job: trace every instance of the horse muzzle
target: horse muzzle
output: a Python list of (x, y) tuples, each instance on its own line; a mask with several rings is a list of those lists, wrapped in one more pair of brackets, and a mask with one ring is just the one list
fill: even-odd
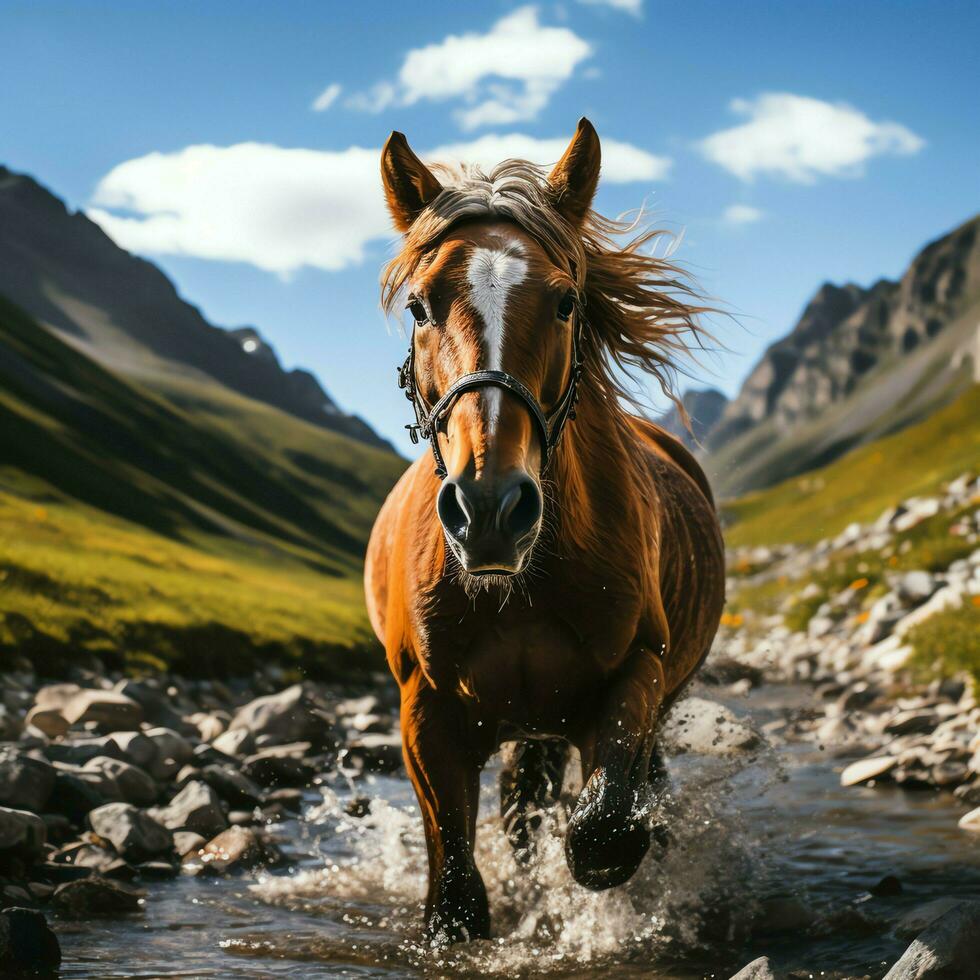
[(472, 575), (513, 575), (521, 571), (540, 530), (543, 508), (543, 498), (538, 484), (523, 470), (515, 470), (500, 477), (482, 477), (473, 479), (463, 476), (448, 478), (442, 483), (437, 500), (437, 512), (452, 551), (466, 572)]

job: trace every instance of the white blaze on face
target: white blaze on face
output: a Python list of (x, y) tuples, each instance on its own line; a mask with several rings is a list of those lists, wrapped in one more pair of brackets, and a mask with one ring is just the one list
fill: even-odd
[[(499, 248), (475, 248), (470, 257), (467, 274), (470, 291), (469, 300), (484, 322), (487, 370), (501, 370), (507, 298), (511, 289), (526, 278), (528, 265), (520, 244), (516, 242)], [(488, 426), (492, 432), (497, 421), (502, 393), (499, 388), (489, 387), (484, 392), (489, 411)]]

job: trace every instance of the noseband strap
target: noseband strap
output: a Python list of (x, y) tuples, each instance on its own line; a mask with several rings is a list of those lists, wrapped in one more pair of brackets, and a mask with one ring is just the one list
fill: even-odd
[(465, 374), (455, 381), (429, 411), (418, 390), (415, 372), (415, 353), (414, 332), (406, 359), (398, 369), (398, 383), (412, 403), (417, 422), (405, 426), (414, 445), (421, 438), (429, 439), (436, 464), (436, 475), (441, 479), (446, 477), (447, 471), (438, 441), (438, 433), (445, 430), (444, 424), (459, 397), (468, 392), (488, 387), (496, 387), (509, 392), (518, 398), (528, 411), (539, 437), (542, 457), (541, 470), (546, 468), (558, 444), (567, 421), (575, 418), (575, 408), (579, 395), (578, 386), (582, 370), (580, 354), (581, 333), (583, 320), (580, 311), (576, 311), (576, 323), (572, 338), (572, 359), (569, 380), (564, 392), (551, 412), (545, 413), (532, 392), (519, 380), (506, 372), (495, 370), (483, 370)]

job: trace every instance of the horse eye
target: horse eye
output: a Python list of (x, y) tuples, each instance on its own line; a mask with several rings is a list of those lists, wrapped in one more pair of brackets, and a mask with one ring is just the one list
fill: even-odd
[(567, 321), (570, 317), (575, 307), (575, 296), (573, 292), (569, 291), (562, 299), (558, 307), (557, 314), (560, 320)]
[(425, 323), (428, 319), (428, 314), (422, 302), (418, 300), (413, 300), (408, 304), (408, 308), (412, 314), (416, 322), (420, 324)]

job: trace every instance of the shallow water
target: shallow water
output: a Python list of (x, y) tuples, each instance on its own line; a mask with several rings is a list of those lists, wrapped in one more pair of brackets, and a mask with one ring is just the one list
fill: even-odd
[[(490, 895), (496, 939), (443, 950), (426, 949), (419, 939), (426, 856), (412, 790), (405, 779), (384, 776), (358, 782), (353, 793), (372, 797), (371, 815), (358, 821), (343, 814), (353, 789), (341, 778), (312, 795), (304, 819), (276, 827), (294, 861), (279, 873), (227, 880), (182, 879), (149, 885), (144, 915), (117, 920), (55, 923), (64, 950), (63, 978), (289, 978), (448, 976), (650, 977), (672, 980), (728, 976), (759, 955), (769, 955), (780, 976), (799, 969), (803, 976), (882, 976), (909, 943), (894, 935), (894, 924), (908, 909), (948, 895), (980, 896), (980, 843), (955, 827), (963, 808), (949, 795), (839, 787), (843, 758), (830, 758), (811, 744), (779, 744), (737, 764), (696, 755), (670, 759), (673, 787), (667, 804), (671, 839), (666, 851), (654, 847), (628, 886), (596, 895), (572, 883), (562, 857), (561, 809), (550, 815), (539, 840), (539, 855), (531, 869), (517, 868), (499, 826), (494, 773), (485, 776), (477, 855)], [(759, 725), (808, 704), (810, 691), (793, 687), (767, 687), (729, 704)], [(872, 897), (867, 890), (887, 873), (900, 879), (904, 891), (894, 897)]]

